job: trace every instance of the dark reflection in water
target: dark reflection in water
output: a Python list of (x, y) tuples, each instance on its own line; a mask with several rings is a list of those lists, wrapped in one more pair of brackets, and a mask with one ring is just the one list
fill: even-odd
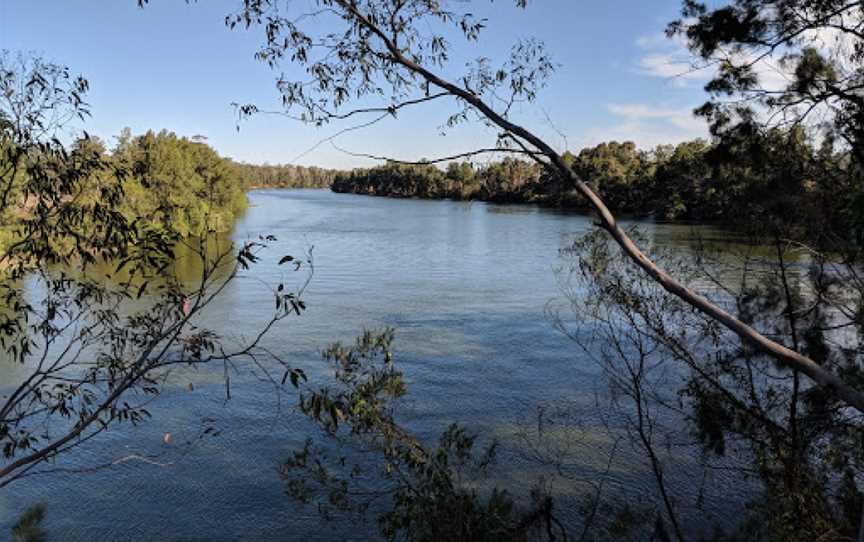
[[(253, 191), (250, 210), (234, 229), (235, 242), (271, 233), (279, 239), (252, 279), (234, 282), (207, 314), (204, 322), (229, 340), (253, 334), (271, 313), (268, 282), (298, 286), (304, 278), (275, 263), (282, 254), (300, 255), (314, 246), (315, 275), (307, 292), (308, 313), (267, 337), (267, 346), (310, 373), (312, 378), (323, 374), (317, 350), (336, 340), (350, 340), (364, 327), (396, 326), (396, 359), (405, 371), (411, 392), (403, 410), (403, 420), (420, 438), (433, 438), (453, 421), (502, 440), (499, 480), (517, 492), (529, 489), (537, 473), (522, 458), (512, 429), (541, 402), (563, 400), (589, 413), (605, 388), (595, 366), (547, 321), (543, 308), (562, 297), (553, 270), (562, 264), (559, 251), (592, 226), (590, 217), (532, 207), (437, 201), (397, 200), (313, 191)], [(62, 461), (63, 468), (80, 468), (136, 453), (164, 453), (164, 467), (132, 461), (90, 474), (60, 475), (25, 480), (0, 493), (0, 534), (28, 504), (41, 501), (48, 505), (50, 534), (57, 540), (111, 540), (364, 539), (376, 525), (359, 526), (338, 521), (323, 527), (314, 511), (298, 508), (285, 496), (277, 471), (279, 463), (314, 430), (292, 410), (293, 395), (279, 402), (271, 388), (247, 374), (236, 375), (231, 402), (225, 402), (220, 368), (176, 374), (168, 391), (151, 408), (154, 420), (138, 428), (117, 428)], [(686, 250), (692, 246), (693, 227), (645, 224), (645, 232), (654, 243)], [(166, 449), (161, 434), (170, 430), (180, 442), (195, 436), (203, 420), (212, 418), (223, 431), (219, 437), (205, 439), (182, 454)], [(630, 466), (612, 474), (619, 485), (653, 487), (641, 460), (633, 456)], [(604, 462), (605, 444), (598, 435), (595, 448), (588, 437), (580, 452), (586, 474)], [(711, 483), (734, 504), (746, 490), (721, 477)], [(179, 257), (177, 274), (192, 281), (201, 272), (192, 258)], [(684, 457), (671, 482), (681, 487), (693, 486), (686, 465), (698, 459)], [(719, 242), (729, 238), (721, 231), (699, 226), (698, 232)], [(7, 368), (0, 368), (0, 380), (15, 378)], [(707, 508), (731, 505), (709, 500)], [(565, 497), (569, 488), (556, 488)]]

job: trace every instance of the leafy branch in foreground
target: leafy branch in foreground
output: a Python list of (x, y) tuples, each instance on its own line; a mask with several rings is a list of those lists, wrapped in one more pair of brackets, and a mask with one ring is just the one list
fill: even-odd
[(12, 542), (44, 542), (46, 539), (45, 533), (41, 526), (45, 516), (46, 512), (44, 505), (34, 505), (26, 510), (18, 520), (12, 529)]
[(304, 392), (300, 402), (301, 410), (321, 427), (329, 438), (340, 445), (340, 449), (361, 449), (373, 458), (370, 464), (353, 463), (344, 456), (332, 456), (326, 442), (314, 445), (311, 439), (284, 464), (281, 470), (289, 495), (303, 504), (314, 504), (326, 519), (334, 512), (350, 513), (362, 518), (371, 511), (377, 512), (380, 533), (389, 540), (547, 540), (566, 539), (564, 527), (553, 514), (552, 500), (538, 490), (532, 496), (533, 507), (521, 509), (506, 491), (495, 489), (485, 492), (475, 487), (474, 482), (484, 477), (495, 456), (496, 445), (492, 444), (479, 453), (475, 451), (477, 437), (454, 424), (442, 433), (436, 446), (427, 448), (397, 423), (395, 407), (407, 391), (400, 371), (395, 368), (390, 349), (394, 332), (388, 329), (377, 334), (366, 330), (351, 347), (336, 343), (323, 352), (323, 357), (332, 366), (334, 383), (309, 392)]
[[(48, 291), (38, 308), (30, 309), (27, 318), (31, 322), (25, 331), (30, 348), (20, 360), (25, 376), (11, 388), (0, 408), (0, 441), (5, 461), (0, 466), (0, 487), (37, 472), (39, 466), (86, 442), (117, 423), (137, 424), (149, 418), (148, 404), (169, 378), (171, 368), (180, 366), (195, 367), (219, 364), (227, 374), (241, 360), (269, 375), (269, 362), (277, 362), (295, 385), (305, 376), (299, 369), (293, 369), (260, 345), (262, 337), (283, 319), (302, 313), (306, 306), (296, 293), (285, 292), (281, 284), (274, 292), (275, 310), (256, 335), (231, 348), (215, 331), (197, 326), (196, 319), (224, 290), (229, 283), (243, 277), (243, 271), (256, 261), (270, 240), (248, 242), (235, 253), (232, 249), (215, 255), (198, 253), (205, 263), (199, 283), (192, 288), (167, 280), (149, 290), (145, 310), (132, 310), (144, 291), (143, 285), (104, 287), (93, 282), (39, 274), (39, 280)], [(226, 392), (230, 397), (230, 380), (226, 379)]]
[(864, 72), (864, 6), (860, 1), (838, 0), (733, 0), (712, 4), (689, 0), (684, 0), (681, 18), (668, 26), (667, 35), (681, 37), (696, 57), (718, 69), (705, 88), (712, 98), (697, 111), (711, 122), (712, 131), (718, 134), (740, 131), (748, 132), (758, 125), (780, 126), (810, 125), (818, 129), (829, 139), (842, 141), (849, 150), (857, 166), (860, 181), (864, 182)]
[[(150, 416), (147, 406), (160, 391), (176, 366), (196, 367), (219, 364), (226, 372), (241, 362), (269, 376), (275, 362), (296, 385), (304, 376), (261, 345), (262, 336), (282, 321), (306, 310), (299, 292), (287, 292), (282, 284), (273, 290), (275, 307), (258, 334), (231, 346), (214, 331), (198, 326), (198, 316), (235, 280), (241, 279), (275, 238), (268, 236), (213, 252), (213, 238), (185, 239), (126, 216), (118, 210), (124, 196), (124, 168), (106, 160), (94, 145), (80, 144), (70, 151), (54, 135), (72, 118), (84, 119), (88, 112), (83, 96), (87, 88), (85, 79), (72, 77), (67, 69), (38, 59), (4, 53), (0, 55), (0, 213), (5, 219), (14, 215), (12, 241), (0, 255), (4, 274), (0, 290), (5, 306), (0, 315), (0, 347), (15, 378), (0, 384), (0, 487), (44, 471), (44, 466), (120, 423), (140, 424)], [(176, 242), (183, 242), (200, 265), (200, 275), (190, 284), (170, 271)], [(311, 258), (295, 261), (295, 270), (311, 268)]]
[[(770, 358), (652, 283), (644, 281), (636, 270), (622, 263), (620, 251), (597, 233), (581, 238), (566, 254), (574, 259), (563, 275), (571, 307), (582, 327), (571, 332), (564, 318), (555, 318), (561, 328), (602, 368), (612, 389), (612, 404), (629, 423), (650, 465), (665, 505), (664, 516), (673, 527), (686, 516), (690, 498), (698, 503), (703, 493), (665, 496), (669, 489), (663, 475), (673, 470), (673, 459), (664, 460), (655, 450), (661, 437), (694, 455), (700, 449), (702, 476), (708, 478), (719, 468), (740, 480), (757, 479), (763, 490), (752, 499), (748, 515), (728, 527), (731, 540), (851, 540), (861, 527), (864, 498), (858, 486), (864, 467), (862, 418), (827, 390), (802, 379), (800, 373)], [(741, 319), (768, 330), (774, 339), (810, 356), (857, 386), (864, 385), (862, 327), (856, 318), (864, 293), (864, 284), (856, 269), (808, 247), (777, 238), (767, 252), (764, 245), (747, 246), (737, 255), (701, 246), (688, 258), (655, 249), (654, 256), (712, 293), (714, 302), (725, 305)]]

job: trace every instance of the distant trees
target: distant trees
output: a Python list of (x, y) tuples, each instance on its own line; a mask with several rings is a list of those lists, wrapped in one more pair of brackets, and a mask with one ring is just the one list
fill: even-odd
[(235, 167), (248, 187), (252, 189), (261, 188), (312, 188), (321, 189), (330, 187), (337, 173), (336, 170), (321, 168), (313, 166), (309, 167), (294, 165), (282, 165), (235, 163)]
[[(856, 218), (852, 210), (859, 193), (857, 173), (847, 151), (835, 148), (829, 139), (818, 145), (800, 128), (784, 129), (776, 128), (745, 137), (726, 137), (713, 143), (702, 140), (687, 141), (674, 146), (664, 145), (649, 151), (638, 150), (632, 142), (610, 142), (584, 149), (571, 158), (571, 168), (593, 186), (614, 211), (671, 220), (724, 221), (734, 228), (746, 228), (758, 219), (761, 227), (794, 218), (795, 226), (787, 233), (822, 238), (853, 229)], [(469, 162), (451, 162), (444, 171), (432, 165), (392, 164), (335, 174), (332, 187), (333, 191), (395, 197), (473, 199), (495, 202), (539, 203), (561, 207), (587, 208), (587, 203), (576, 191), (560, 189), (559, 178), (533, 163), (511, 157), (484, 165), (473, 165)]]
[(638, 150), (633, 142), (618, 143), (613, 141), (580, 151), (571, 167), (590, 184), (594, 191), (603, 195), (604, 199), (611, 208), (624, 210), (633, 209), (639, 201), (645, 201), (645, 197), (651, 197), (650, 192), (644, 190), (647, 184), (645, 179), (650, 173), (646, 168), (647, 157)]
[(701, 139), (678, 144), (658, 147), (653, 154), (653, 175), (650, 182), (650, 192), (643, 201), (649, 201), (658, 207), (657, 212), (658, 217), (670, 219), (685, 218), (711, 220), (722, 218), (722, 211), (732, 209), (720, 207), (721, 214), (711, 214), (705, 205), (705, 192), (712, 179), (712, 166), (708, 160), (708, 152), (713, 146)]
[(331, 189), (336, 192), (341, 192), (398, 197), (415, 197), (429, 199), (450, 198), (460, 200), (480, 199), (485, 201), (508, 202), (540, 201), (541, 179), (541, 169), (535, 164), (512, 158), (506, 158), (499, 162), (494, 162), (486, 166), (475, 166), (468, 162), (452, 162), (445, 172), (431, 164), (412, 165), (393, 163), (369, 169), (360, 169), (336, 174)]
[(539, 200), (542, 195), (543, 187), (541, 180), (543, 170), (538, 164), (511, 157), (507, 157), (500, 161), (492, 163), (478, 171), (474, 178), (480, 178), (481, 184), (479, 192), (479, 199), (498, 202), (515, 201), (532, 201)]

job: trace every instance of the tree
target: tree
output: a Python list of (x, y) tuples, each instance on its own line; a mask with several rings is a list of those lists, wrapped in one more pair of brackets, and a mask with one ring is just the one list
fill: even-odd
[[(225, 20), (229, 27), (259, 25), (265, 30), (265, 42), (256, 57), (274, 67), (287, 60), (306, 70), (304, 81), (281, 78), (276, 82), (285, 106), (304, 121), (319, 124), (356, 115), (377, 114), (379, 119), (397, 115), (401, 108), (447, 98), (458, 106), (445, 123), (449, 126), (477, 118), (500, 131), (496, 148), (475, 150), (471, 153), (507, 151), (529, 156), (578, 191), (598, 215), (599, 223), (623, 250), (624, 254), (664, 289), (743, 338), (749, 345), (798, 370), (843, 399), (850, 406), (864, 413), (864, 394), (807, 356), (779, 344), (671, 276), (647, 256), (622, 229), (602, 199), (565, 162), (561, 155), (532, 131), (511, 121), (511, 106), (517, 101), (534, 100), (555, 66), (539, 40), (522, 41), (514, 46), (507, 61), (495, 68), (487, 57), (472, 62), (461, 77), (448, 80), (439, 74), (448, 61), (448, 32), (455, 32), (469, 42), (479, 39), (487, 22), (460, 10), (466, 3), (424, 0), (315, 0), (313, 10), (299, 13), (295, 5), (277, 0), (252, 0), (244, 2), (240, 11)], [(384, 99), (379, 107), (346, 108), (351, 100)], [(242, 113), (253, 114), (258, 110), (251, 104), (240, 109)], [(446, 157), (428, 162), (448, 161), (458, 157)], [(526, 7), (526, 0), (516, 0), (518, 7)]]
[(510, 157), (506, 157), (499, 162), (495, 162), (480, 170), (477, 176), (481, 181), (480, 195), (482, 199), (489, 201), (513, 201), (524, 202), (533, 200), (533, 192), (537, 191), (539, 187), (541, 170), (537, 165), (526, 161)]
[(648, 200), (648, 190), (641, 189), (647, 184), (648, 174), (645, 156), (637, 150), (634, 142), (614, 142), (603, 143), (593, 148), (583, 149), (576, 158), (573, 167), (581, 178), (588, 179), (591, 187), (597, 194), (602, 194), (604, 201), (614, 209), (633, 212), (641, 211)]
[(243, 179), (251, 188), (330, 188), (337, 171), (329, 170), (316, 167), (307, 167), (292, 165), (257, 165), (242, 163), (235, 164)]
[[(704, 62), (717, 67), (717, 74), (705, 87), (713, 98), (697, 111), (709, 119), (715, 135), (737, 129), (751, 130), (754, 124), (773, 125), (816, 124), (825, 130), (826, 137), (844, 141), (858, 165), (859, 177), (864, 184), (864, 66), (864, 7), (861, 2), (842, 0), (733, 0), (708, 8), (706, 4), (693, 0), (683, 0), (682, 19), (669, 24), (668, 35), (684, 37), (691, 51)], [(780, 84), (765, 81), (769, 69), (782, 71), (785, 80)]]
[(496, 444), (492, 443), (478, 454), (476, 438), (454, 423), (441, 434), (436, 448), (425, 447), (396, 421), (396, 405), (408, 388), (394, 362), (391, 350), (394, 330), (386, 329), (379, 332), (365, 331), (352, 345), (334, 344), (323, 351), (323, 358), (332, 369), (333, 379), (327, 386), (303, 393), (300, 409), (323, 429), (328, 440), (349, 437), (342, 445), (359, 446), (372, 461), (353, 462), (344, 457), (332, 456), (324, 446), (313, 444), (311, 439), (282, 466), (281, 473), (291, 497), (306, 505), (314, 504), (325, 519), (334, 511), (365, 517), (376, 500), (386, 499), (390, 506), (378, 516), (379, 531), (386, 540), (434, 541), (441, 540), (515, 541), (568, 539), (565, 528), (553, 514), (552, 501), (537, 490), (532, 495), (532, 507), (520, 507), (506, 491), (495, 489), (486, 496), (470, 483), (483, 477), (495, 457)]
[[(610, 403), (630, 426), (654, 473), (665, 519), (674, 526), (689, 505), (684, 494), (668, 496), (663, 474), (675, 465), (672, 453), (664, 467), (656, 443), (662, 438), (691, 453), (701, 447), (704, 476), (708, 477), (715, 466), (761, 482), (763, 492), (752, 499), (748, 514), (731, 529), (732, 540), (852, 540), (862, 525), (864, 498), (859, 487), (864, 461), (860, 444), (864, 430), (859, 416), (843, 406), (830, 391), (804, 382), (799, 372), (774, 362), (677, 298), (673, 298), (622, 263), (620, 251), (595, 233), (578, 240), (569, 252), (574, 260), (565, 277), (573, 311), (593, 332), (570, 333), (564, 317), (557, 322), (605, 372), (612, 390)], [(772, 246), (757, 244), (737, 255), (701, 247), (689, 258), (659, 251), (654, 256), (693, 280), (712, 285), (714, 299), (731, 307), (740, 318), (771, 333), (772, 337), (815, 359), (857, 386), (864, 381), (862, 331), (858, 319), (863, 290), (855, 269), (839, 265), (833, 257), (777, 235)]]
[[(223, 363), (226, 369), (242, 358), (269, 375), (275, 362), (295, 384), (304, 376), (259, 347), (261, 337), (280, 322), (305, 310), (298, 293), (287, 293), (281, 284), (273, 290), (274, 312), (259, 334), (243, 344), (226, 345), (217, 334), (196, 324), (197, 317), (225, 288), (228, 283), (245, 273), (274, 238), (266, 237), (214, 253), (206, 236), (194, 242), (122, 212), (128, 171), (119, 162), (105, 158), (101, 144), (85, 136), (68, 150), (54, 133), (74, 118), (85, 119), (88, 113), (85, 97), (87, 81), (71, 75), (68, 69), (33, 56), (0, 54), (0, 208), (11, 238), (0, 254), (3, 269), (0, 293), (6, 304), (0, 316), (0, 342), (5, 362), (18, 365), (22, 377), (15, 382), (5, 382), (0, 404), (0, 488), (24, 477), (52, 470), (49, 463), (119, 423), (140, 424), (150, 416), (147, 407), (174, 367)], [(201, 273), (193, 285), (168, 272), (175, 243), (184, 242), (201, 263)], [(22, 527), (36, 533), (39, 514)], [(281, 263), (292, 262), (298, 270), (306, 264), (285, 256)], [(25, 277), (33, 289), (21, 286)]]
[(127, 218), (148, 217), (152, 224), (182, 236), (206, 235), (212, 231), (221, 232), (230, 231), (236, 217), (247, 208), (246, 183), (236, 165), (219, 155), (204, 142), (196, 141), (163, 130), (157, 133), (150, 131), (140, 136), (128, 139), (121, 137), (110, 158), (131, 173), (123, 184), (127, 197), (119, 208)]

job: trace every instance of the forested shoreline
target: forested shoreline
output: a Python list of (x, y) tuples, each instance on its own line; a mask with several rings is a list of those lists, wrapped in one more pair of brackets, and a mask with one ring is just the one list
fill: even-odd
[[(650, 150), (641, 150), (632, 142), (610, 142), (583, 149), (578, 154), (564, 153), (562, 158), (617, 213), (663, 220), (752, 224), (781, 217), (812, 233), (814, 229), (837, 231), (860, 219), (862, 207), (862, 175), (847, 151), (838, 151), (830, 138), (818, 143), (799, 128), (726, 135), (720, 143), (698, 139), (674, 145), (661, 145)], [(331, 188), (336, 192), (403, 198), (473, 200), (501, 203), (533, 203), (565, 208), (588, 210), (588, 204), (574, 189), (536, 164), (523, 159), (508, 157), (482, 165), (453, 161), (443, 170), (431, 164), (409, 165), (394, 163), (336, 174)]]
[[(72, 142), (65, 157), (50, 156), (46, 149), (33, 150), (25, 163), (12, 172), (7, 205), (0, 216), (0, 246), (7, 247), (26, 239), (31, 222), (51, 219), (60, 203), (69, 203), (69, 212), (87, 215), (92, 208), (115, 196), (117, 200), (112, 209), (115, 219), (139, 223), (145, 229), (158, 235), (180, 238), (230, 231), (235, 221), (247, 208), (246, 181), (231, 161), (221, 156), (200, 138), (181, 137), (167, 130), (149, 131), (136, 136), (124, 128), (111, 149), (100, 138), (85, 135)], [(52, 165), (50, 175), (70, 176), (69, 165), (86, 170), (76, 181), (77, 193), (60, 202), (32, 192), (27, 186), (25, 177), (39, 161)], [(79, 227), (99, 227), (94, 218)]]
[[(380, 166), (343, 171), (312, 166), (251, 164), (222, 157), (200, 137), (184, 138), (164, 129), (135, 136), (125, 128), (112, 148), (93, 136), (81, 137), (69, 147), (76, 159), (104, 161), (89, 181), (91, 195), (112, 182), (123, 188), (124, 198), (119, 210), (127, 219), (146, 218), (152, 226), (183, 237), (230, 230), (247, 205), (246, 191), (276, 188), (330, 189), (335, 192), (399, 198), (446, 199), (513, 204), (527, 203), (589, 211), (586, 201), (559, 176), (526, 159), (509, 157), (484, 163), (452, 162), (447, 165), (386, 163)], [(864, 208), (861, 174), (847, 150), (837, 150), (831, 138), (817, 142), (801, 128), (727, 135), (716, 141), (694, 140), (642, 150), (635, 143), (611, 141), (562, 155), (565, 162), (598, 193), (613, 212), (659, 220), (713, 223), (722, 221), (735, 228), (779, 220), (806, 236), (820, 235), (819, 231), (859, 230)], [(3, 243), (11, 242), (13, 226), (26, 214), (29, 203), (20, 198), (20, 205), (3, 213)]]
[[(335, 192), (401, 198), (472, 200), (506, 204), (530, 204), (589, 211), (586, 201), (559, 176), (526, 159), (509, 157), (484, 163), (452, 162), (443, 168), (432, 164), (403, 164), (392, 162), (376, 167), (345, 171), (316, 167), (243, 163), (221, 156), (200, 137), (184, 138), (166, 130), (146, 132), (136, 136), (125, 128), (111, 148), (93, 136), (79, 138), (69, 148), (78, 161), (97, 160), (103, 165), (89, 176), (87, 192), (94, 198), (107, 184), (116, 184), (124, 193), (118, 211), (130, 220), (145, 219), (151, 227), (181, 238), (231, 230), (237, 217), (246, 210), (248, 190), (279, 188), (329, 189)], [(733, 229), (749, 229), (782, 223), (786, 236), (815, 239), (828, 232), (861, 231), (864, 201), (860, 171), (847, 150), (837, 150), (830, 137), (818, 142), (801, 128), (732, 134), (712, 142), (700, 139), (642, 150), (632, 142), (609, 142), (562, 155), (566, 163), (598, 193), (615, 213), (658, 220), (724, 224)], [(19, 207), (10, 207), (4, 214), (2, 243), (7, 244), (15, 239), (14, 230), (33, 204), (21, 198)]]
[[(145, 222), (148, 228), (180, 239), (230, 231), (238, 217), (244, 213), (248, 205), (247, 191), (261, 188), (329, 188), (336, 172), (325, 168), (284, 165), (258, 165), (236, 162), (219, 154), (202, 136), (185, 137), (168, 130), (150, 130), (135, 136), (128, 127), (116, 136), (111, 146), (100, 138), (85, 134), (69, 144), (69, 160), (75, 163), (92, 165), (81, 185), (81, 193), (77, 198), (84, 205), (94, 202), (109, 190), (123, 194), (115, 210), (126, 220)], [(6, 207), (0, 218), (0, 246), (10, 246), (19, 238), (39, 203), (34, 194), (27, 194), (22, 182), (14, 182), (9, 196), (13, 204)], [(35, 152), (31, 160), (47, 160)], [(24, 169), (18, 175), (24, 177)]]
[[(612, 141), (581, 149), (578, 153), (565, 152), (561, 158), (617, 213), (660, 220), (711, 223), (723, 222), (736, 229), (778, 221), (795, 230), (789, 234), (811, 236), (851, 229), (859, 232), (864, 208), (863, 175), (849, 153), (830, 138), (818, 139), (799, 128), (728, 133), (714, 141), (699, 139), (642, 150), (630, 141)], [(393, 162), (370, 168), (359, 168), (347, 171), (306, 166), (235, 163), (246, 189), (287, 188), (330, 189), (335, 192), (397, 198), (446, 199), (513, 204), (528, 203), (587, 211), (590, 206), (574, 188), (536, 163), (522, 158), (507, 157), (483, 163), (465, 161), (448, 163), (446, 167), (430, 164), (404, 164)]]
[(338, 174), (338, 170), (309, 166), (310, 167), (287, 164), (253, 164), (241, 162), (234, 164), (247, 184), (247, 189), (295, 188), (328, 189)]

